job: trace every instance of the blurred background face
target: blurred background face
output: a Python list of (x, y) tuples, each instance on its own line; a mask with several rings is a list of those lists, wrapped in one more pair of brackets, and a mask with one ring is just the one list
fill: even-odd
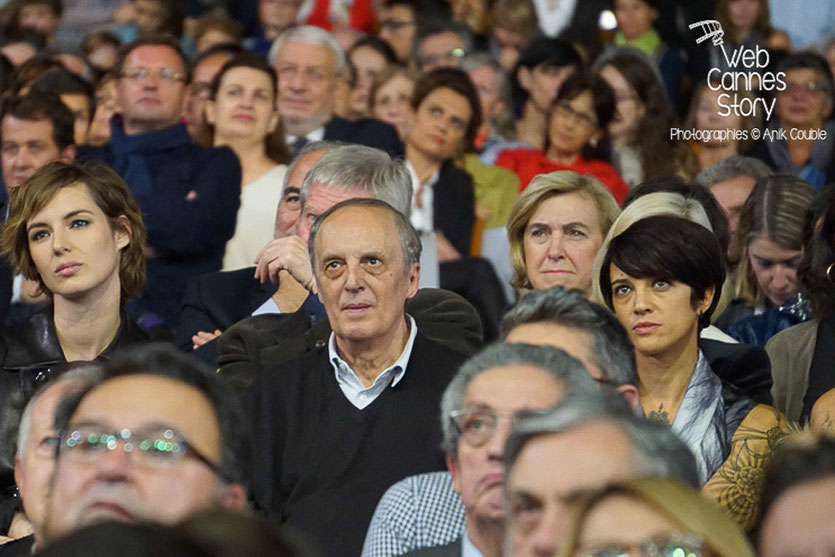
[(352, 91), (351, 98), (351, 110), (354, 116), (359, 117), (369, 115), (369, 94), (376, 78), (386, 67), (386, 58), (372, 47), (363, 46), (353, 50), (350, 55), (351, 61), (356, 69), (356, 84)]
[(616, 112), (615, 117), (609, 125), (608, 130), (614, 141), (625, 139), (634, 131), (644, 114), (644, 107), (634, 89), (617, 69), (610, 65), (606, 65), (600, 70), (599, 74), (610, 86), (615, 94), (616, 102)]
[[(705, 86), (701, 91), (698, 104), (696, 106), (695, 123), (697, 128), (703, 130), (727, 130), (725, 129), (737, 130), (742, 128), (742, 117), (731, 112), (726, 116), (720, 115), (720, 111), (724, 112), (727, 111), (719, 106), (719, 97), (728, 92), (721, 89), (717, 91), (713, 91), (709, 87)], [(720, 140), (711, 138), (706, 143), (713, 145), (719, 145), (724, 143)], [(728, 97), (723, 97), (723, 103), (727, 105), (730, 101)], [(725, 144), (734, 140), (726, 139)]]
[(486, 65), (471, 70), (468, 74), (478, 92), (484, 124), (486, 124), (504, 108), (504, 103), (501, 96), (499, 76), (496, 71), (492, 66)]
[(259, 19), (260, 23), (264, 26), (282, 29), (286, 28), (293, 24), (301, 4), (301, 0), (260, 0), (258, 5)]
[(395, 126), (401, 139), (404, 140), (406, 136), (408, 116), (411, 111), (410, 102), (415, 83), (405, 75), (397, 74), (379, 87), (377, 91), (372, 115), (376, 118)]
[(619, 29), (627, 39), (634, 40), (640, 37), (648, 31), (649, 31), (658, 14), (652, 7), (642, 0), (615, 0), (614, 7), (614, 11)]
[(773, 307), (779, 307), (790, 298), (797, 294), (798, 289), (797, 280), (797, 269), (802, 255), (801, 251), (788, 248), (777, 242), (766, 238), (755, 238), (748, 243), (747, 251), (750, 265), (759, 286), (765, 295), (768, 303)]
[(159, 0), (134, 0), (136, 12), (136, 24), (140, 31), (140, 34), (146, 35), (156, 33), (160, 31), (165, 22), (166, 10), (164, 4)]
[(542, 64), (531, 69), (522, 67), (519, 71), (519, 80), (522, 87), (529, 95), (529, 100), (538, 111), (545, 113), (558, 92), (561, 85), (573, 72), (574, 68), (570, 66), (546, 66)]
[(764, 557), (817, 556), (829, 556), (835, 554), (835, 530), (831, 526), (831, 519), (835, 510), (835, 477), (829, 476), (823, 479), (801, 484), (790, 489), (780, 496), (763, 519), (760, 537), (759, 556)]
[(748, 198), (755, 185), (755, 178), (748, 176), (742, 175), (731, 179), (713, 184), (709, 188), (728, 218), (729, 235), (734, 236), (738, 228), (740, 215), (743, 205)]
[(255, 68), (243, 67), (235, 67), (225, 72), (221, 80), (214, 103), (207, 107), (217, 134), (225, 136), (265, 138), (277, 125), (277, 115), (275, 111), (275, 100), (272, 80), (268, 74)]
[(21, 28), (26, 28), (35, 30), (49, 37), (53, 35), (57, 29), (60, 22), (59, 17), (52, 10), (48, 4), (29, 4), (21, 8), (18, 17), (18, 21)]
[(405, 62), (411, 58), (413, 45), (417, 31), (415, 16), (411, 8), (405, 5), (396, 5), (384, 8), (380, 11), (380, 29), (378, 36), (389, 44), (401, 62)]
[(728, 15), (731, 23), (740, 29), (751, 29), (756, 23), (760, 13), (760, 0), (730, 0), (728, 4)]
[(832, 93), (825, 90), (825, 81), (815, 70), (803, 68), (787, 70), (785, 79), (786, 87), (785, 91), (778, 92), (775, 110), (783, 126), (808, 127), (819, 127), (832, 111)]
[(420, 41), (419, 48), (419, 59), (421, 70), (427, 72), (437, 68), (446, 67), (459, 67), (462, 59), (465, 54), (464, 45), (458, 35), (453, 32), (449, 31), (429, 36)]
[(591, 91), (586, 91), (572, 99), (564, 99), (558, 102), (553, 111), (550, 119), (548, 156), (575, 157), (579, 156), (583, 147), (599, 134), (599, 130)]

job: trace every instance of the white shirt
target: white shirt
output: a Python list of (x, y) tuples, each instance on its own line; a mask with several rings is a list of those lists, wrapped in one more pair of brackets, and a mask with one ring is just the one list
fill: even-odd
[(540, 28), (547, 37), (556, 37), (569, 25), (574, 14), (576, 4), (576, 0), (534, 0), (533, 2), (538, 18)]
[(351, 367), (338, 355), (334, 333), (331, 333), (328, 346), (329, 358), (333, 366), (337, 383), (348, 400), (357, 408), (362, 410), (374, 401), (389, 385), (395, 387), (403, 378), (413, 347), (417, 332), (417, 327), (413, 318), (407, 315), (410, 330), (409, 337), (400, 355), (393, 365), (386, 369), (379, 375), (371, 386), (366, 388)]
[(282, 312), (274, 300), (271, 296), (262, 304), (252, 312), (251, 316), (263, 315), (268, 314), (282, 314)]
[(484, 557), (477, 547), (473, 544), (465, 530), (464, 534), (462, 538), (462, 557)]
[(421, 185), (418, 177), (412, 165), (406, 160), (406, 166), (412, 179), (413, 192), (412, 209), (410, 220), (414, 228), (419, 232), (430, 232), (434, 230), (433, 219), (433, 188), (439, 177), (439, 171), (436, 171), (424, 185), (421, 197), (421, 207), (416, 206), (417, 194)]
[[(320, 141), (324, 139), (325, 128), (322, 126), (318, 128), (305, 135), (309, 145), (309, 143)], [(285, 137), (287, 145), (291, 147), (299, 137), (294, 135), (286, 134)]]

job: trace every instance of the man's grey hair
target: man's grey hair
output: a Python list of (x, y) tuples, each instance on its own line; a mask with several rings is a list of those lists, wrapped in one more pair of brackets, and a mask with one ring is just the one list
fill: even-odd
[(587, 332), (592, 338), (591, 352), (596, 360), (604, 379), (622, 385), (626, 384), (637, 386), (637, 370), (633, 346), (625, 329), (613, 314), (605, 308), (584, 298), (580, 290), (567, 290), (561, 287), (553, 287), (546, 290), (533, 291), (524, 296), (513, 309), (506, 313), (501, 322), (500, 331), (501, 338), (505, 338), (515, 328), (521, 325), (533, 323), (550, 323)]
[[(520, 454), (528, 442), (543, 435), (558, 434), (596, 423), (610, 424), (620, 430), (629, 438), (632, 448), (634, 477), (652, 477), (677, 479), (697, 489), (700, 485), (694, 454), (667, 425), (649, 421), (634, 414), (624, 399), (616, 393), (598, 390), (569, 395), (547, 414), (525, 419), (512, 430), (505, 447), (506, 470), (511, 470)], [(559, 462), (548, 463), (542, 462), (541, 467), (551, 473), (559, 473)]]
[(483, 372), (491, 369), (509, 366), (529, 366), (541, 369), (552, 375), (556, 382), (560, 384), (566, 395), (595, 389), (595, 385), (583, 364), (560, 349), (548, 346), (539, 346), (523, 344), (498, 343), (489, 346), (463, 363), (445, 390), (441, 400), (440, 414), (443, 437), (441, 447), (446, 453), (453, 456), (457, 454), (457, 448), (460, 435), (450, 416), (451, 412), (461, 409), (467, 389), (471, 381)]
[(334, 55), (335, 69), (335, 77), (342, 76), (346, 70), (347, 66), (347, 59), (344, 51), (335, 38), (331, 33), (319, 27), (308, 25), (293, 27), (285, 31), (278, 36), (273, 43), (268, 54), (268, 59), (271, 65), (275, 65), (280, 50), (285, 43), (290, 42), (296, 42), (313, 45), (319, 45), (324, 46), (330, 49)]
[(422, 246), (419, 235), (405, 215), (384, 201), (370, 198), (353, 198), (336, 204), (330, 208), (317, 218), (311, 229), (308, 245), (308, 251), (314, 274), (317, 274), (315, 259), (315, 250), (316, 238), (323, 223), (334, 213), (342, 208), (354, 206), (359, 207), (379, 208), (388, 212), (393, 218), (401, 249), (403, 260), (404, 273), (408, 274), (413, 265), (419, 265)]
[(462, 62), (461, 69), (468, 73), (476, 69), (487, 66), (494, 70), (498, 84), (499, 96), (502, 101), (509, 107), (511, 99), (510, 83), (506, 73), (496, 59), (487, 52), (479, 51), (467, 55)]
[(76, 383), (74, 390), (83, 390), (96, 384), (104, 378), (104, 369), (93, 361), (71, 369), (43, 386), (34, 393), (24, 408), (19, 425), (17, 437), (17, 455), (23, 456), (28, 435), (31, 429), (33, 407), (43, 394), (61, 384), (69, 382)]
[(323, 185), (336, 188), (343, 191), (364, 191), (371, 198), (385, 202), (408, 218), (411, 212), (412, 194), (412, 179), (404, 161), (399, 159), (393, 159), (385, 152), (375, 148), (359, 145), (348, 145), (330, 149), (313, 166), (307, 174), (301, 188), (300, 201), (303, 210), (313, 185)]
[(775, 175), (775, 173), (767, 164), (756, 158), (737, 155), (718, 162), (709, 167), (698, 174), (695, 179), (698, 184), (704, 187), (709, 187), (719, 182), (722, 182), (736, 178), (740, 176), (749, 176), (755, 180)]
[(299, 161), (309, 153), (324, 150), (330, 150), (334, 148), (346, 146), (351, 144), (345, 142), (334, 140), (323, 140), (321, 141), (317, 141), (306, 144), (295, 156), (287, 168), (285, 172), (282, 184), (282, 197), (288, 185), (289, 180)]

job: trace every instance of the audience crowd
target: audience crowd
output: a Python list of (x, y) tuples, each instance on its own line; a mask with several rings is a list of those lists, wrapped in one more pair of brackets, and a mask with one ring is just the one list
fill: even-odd
[(626, 556), (813, 557), (835, 554), (835, 4), (823, 0), (0, 0), (0, 519), (0, 555), (110, 556), (593, 557)]

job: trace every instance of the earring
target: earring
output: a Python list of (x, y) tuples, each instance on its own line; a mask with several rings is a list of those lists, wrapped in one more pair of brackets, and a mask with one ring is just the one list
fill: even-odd
[(828, 280), (832, 283), (835, 284), (835, 261), (828, 266), (828, 267), (826, 271), (826, 275)]
[(589, 143), (594, 148), (596, 148), (598, 144), (598, 140), (596, 139), (591, 139)]

